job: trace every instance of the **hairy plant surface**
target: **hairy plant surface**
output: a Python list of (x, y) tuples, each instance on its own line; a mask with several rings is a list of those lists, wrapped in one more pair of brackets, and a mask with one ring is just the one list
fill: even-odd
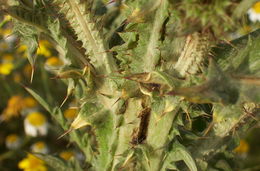
[[(244, 1), (213, 0), (209, 1), (199, 0), (190, 1), (166, 0), (133, 0), (104, 2), (100, 0), (9, 0), (0, 4), (1, 8), (14, 18), (15, 31), (20, 37), (20, 41), (28, 46), (28, 59), (34, 69), (37, 62), (36, 53), (39, 38), (44, 38), (52, 42), (67, 62), (58, 71), (54, 70), (53, 74), (68, 86), (67, 97), (61, 106), (51, 104), (29, 87), (25, 87), (56, 120), (66, 132), (63, 136), (73, 142), (84, 152), (86, 160), (84, 164), (80, 165), (76, 162), (66, 163), (54, 156), (37, 154), (54, 170), (91, 170), (95, 171), (110, 170), (145, 170), (149, 171), (170, 170), (208, 170), (233, 168), (237, 165), (232, 159), (232, 150), (236, 147), (239, 136), (256, 123), (255, 118), (259, 118), (260, 86), (260, 29), (252, 33), (228, 43), (221, 43), (229, 31), (236, 27), (238, 14), (232, 14), (234, 8), (242, 14)], [(79, 112), (77, 117), (70, 126), (62, 114), (61, 107), (69, 96), (75, 97)], [(203, 120), (204, 124), (201, 130), (196, 129), (194, 120), (203, 118), (207, 115), (211, 118)]]

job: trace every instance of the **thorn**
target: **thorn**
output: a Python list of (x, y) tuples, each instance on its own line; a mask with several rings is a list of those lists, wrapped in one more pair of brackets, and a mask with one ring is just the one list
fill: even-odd
[(67, 100), (69, 96), (69, 94), (67, 94), (64, 99), (60, 106), (60, 108), (64, 105)]
[(213, 128), (214, 124), (214, 122), (211, 122), (210, 124), (203, 134), (203, 137), (207, 137), (206, 136), (211, 129)]
[(124, 78), (125, 79), (133, 81), (132, 80), (129, 76), (126, 76), (122, 78)]
[(156, 120), (156, 123), (155, 123), (157, 126), (158, 122), (169, 112), (164, 112), (158, 116)]
[(236, 46), (232, 44), (232, 42), (225, 39), (224, 38), (224, 42), (225, 42), (232, 47), (237, 50), (238, 50)]
[(73, 106), (68, 109), (77, 109), (77, 110), (81, 107), (75, 106)]
[(98, 54), (106, 53), (110, 53), (114, 51), (108, 50), (105, 51), (101, 52), (98, 52)]
[(82, 76), (83, 75), (84, 76), (87, 72), (88, 66), (85, 66), (83, 70)]
[(25, 89), (26, 89), (28, 88), (29, 87), (21, 83), (18, 83)]
[(34, 65), (32, 68), (30, 80), (30, 83), (32, 83), (34, 75), (35, 67), (34, 69)]
[(112, 105), (111, 107), (113, 107), (121, 98), (120, 96)]
[(66, 131), (55, 140), (57, 140), (61, 139), (63, 137), (72, 131), (73, 131), (73, 128), (70, 128)]

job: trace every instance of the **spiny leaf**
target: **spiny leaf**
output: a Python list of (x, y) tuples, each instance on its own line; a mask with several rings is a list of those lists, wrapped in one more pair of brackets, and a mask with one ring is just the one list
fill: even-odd
[[(200, 85), (185, 88), (181, 88), (174, 90), (168, 94), (171, 95), (177, 95), (185, 97), (188, 100), (192, 102), (199, 103), (211, 103), (211, 102), (227, 104), (235, 104), (238, 100), (239, 96), (238, 85), (227, 75), (217, 66), (213, 60), (211, 60), (210, 63), (208, 76), (208, 80), (204, 83)], [(225, 82), (225, 84), (221, 83)]]
[(100, 106), (92, 102), (88, 102), (84, 104), (83, 105), (81, 109), (77, 115), (77, 116), (73, 121), (70, 126), (70, 128), (57, 138), (59, 139), (71, 132), (78, 129), (88, 125), (94, 126), (95, 128), (96, 124), (96, 123), (100, 122), (101, 119), (104, 114), (105, 110)]
[(67, 100), (70, 95), (71, 95), (75, 88), (75, 81), (74, 80), (70, 78), (69, 80), (68, 78), (68, 84), (67, 93), (63, 101), (60, 106), (60, 109), (62, 107)]
[(182, 82), (176, 78), (175, 78), (168, 74), (163, 72), (157, 71), (152, 71), (154, 72), (146, 73), (142, 73), (134, 74), (124, 77), (127, 79), (139, 82), (140, 83), (151, 84), (155, 84), (159, 85), (163, 87), (169, 91), (175, 88)]
[(169, 138), (169, 134), (172, 128), (172, 125), (175, 118), (179, 109), (179, 101), (177, 98), (171, 97), (167, 96), (169, 97), (162, 98), (162, 97), (153, 98), (151, 104), (151, 114), (149, 122), (148, 131), (146, 141), (148, 146), (149, 146), (153, 149), (154, 153), (152, 153), (149, 157), (150, 162), (151, 166), (151, 170), (159, 170), (161, 167), (162, 163), (160, 162), (164, 155), (166, 146), (171, 140)]
[[(254, 71), (252, 72), (254, 75), (255, 71), (259, 71), (259, 65), (255, 62), (259, 61), (259, 54), (257, 53), (260, 45), (260, 38), (259, 40), (260, 34), (260, 29), (257, 29), (257, 30), (249, 34), (232, 41), (229, 44), (225, 43), (217, 45), (217, 47), (213, 48), (211, 54), (212, 52), (214, 56), (217, 56), (216, 60), (220, 67), (225, 71), (232, 71), (242, 67), (238, 67), (242, 64), (243, 68), (253, 68), (248, 71)], [(237, 70), (237, 71), (241, 72), (241, 69)], [(249, 61), (254, 61), (252, 64)], [(232, 65), (231, 66), (228, 64), (232, 63)], [(250, 74), (248, 73), (243, 73), (246, 74)], [(248, 64), (247, 61), (249, 62)], [(242, 73), (244, 72), (243, 70)]]
[(86, 54), (90, 56), (91, 58), (91, 62), (94, 66), (97, 71), (101, 74), (106, 74), (116, 70), (116, 65), (110, 53), (107, 53), (107, 46), (101, 37), (102, 34), (100, 33), (96, 27), (95, 22), (93, 17), (90, 13), (89, 9), (86, 8), (86, 4), (87, 6), (88, 8), (90, 4), (87, 4), (89, 2), (79, 2), (72, 0), (56, 0), (53, 4), (58, 6), (61, 7), (61, 11), (66, 17), (66, 18), (70, 23), (77, 35), (79, 40), (81, 40), (86, 51)]
[(32, 82), (35, 69), (35, 64), (37, 56), (36, 52), (38, 47), (38, 34), (32, 26), (26, 25), (21, 23), (17, 24), (19, 23), (15, 24), (16, 28), (14, 28), (14, 33), (18, 34), (21, 38), (21, 40), (20, 38), (22, 44), (26, 45), (27, 49), (26, 52), (27, 58), (32, 68), (31, 75), (30, 83), (31, 82)]

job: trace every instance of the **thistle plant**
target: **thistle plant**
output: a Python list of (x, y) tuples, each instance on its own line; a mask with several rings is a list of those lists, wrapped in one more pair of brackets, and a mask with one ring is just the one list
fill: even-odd
[[(40, 39), (46, 39), (54, 45), (64, 63), (56, 69), (49, 68), (53, 78), (67, 86), (67, 94), (63, 101), (50, 102), (46, 96), (31, 88), (29, 84), (24, 87), (50, 114), (65, 132), (57, 139), (67, 139), (75, 144), (85, 155), (84, 164), (73, 161), (66, 163), (55, 155), (35, 154), (46, 162), (49, 167), (55, 170), (91, 170), (95, 171), (108, 170), (145, 170), (149, 171), (170, 170), (213, 170), (220, 169), (224, 170), (239, 169), (234, 158), (233, 150), (238, 146), (239, 138), (249, 129), (256, 125), (259, 116), (260, 88), (260, 29), (249, 34), (231, 41), (229, 37), (230, 33), (240, 26), (248, 8), (254, 4), (257, 0), (232, 0), (192, 0), (148, 0), (105, 1), (99, 0), (7, 0), (0, 3), (4, 12), (12, 16), (14, 24), (14, 33), (20, 37), (20, 42), (28, 46), (26, 54), (32, 67), (31, 82), (35, 81), (33, 76), (37, 69), (37, 48)], [(62, 110), (70, 98), (74, 99), (79, 114), (71, 123), (66, 120)], [(195, 123), (197, 119), (201, 120), (200, 130)]]

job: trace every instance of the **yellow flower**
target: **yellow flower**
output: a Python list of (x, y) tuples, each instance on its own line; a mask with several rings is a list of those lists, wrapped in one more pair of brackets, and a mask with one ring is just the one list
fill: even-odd
[(0, 64), (0, 74), (5, 75), (9, 75), (12, 71), (14, 67), (13, 63), (4, 63)]
[(74, 157), (75, 154), (73, 152), (69, 151), (64, 151), (60, 153), (59, 156), (65, 160), (69, 160), (73, 157)]
[(10, 29), (0, 29), (0, 35), (5, 36), (9, 36), (12, 32), (12, 30)]
[(16, 96), (12, 96), (8, 101), (7, 107), (4, 110), (2, 115), (2, 119), (8, 121), (6, 120), (10, 120), (13, 117), (17, 117), (20, 113), (21, 109), (22, 111), (23, 106), (21, 102), (22, 101), (22, 97), (18, 95)]
[(28, 78), (32, 77), (31, 76), (32, 68), (30, 64), (26, 64), (23, 69), (23, 74)]
[(249, 144), (244, 140), (240, 140), (240, 142), (239, 146), (234, 149), (234, 153), (235, 152), (239, 154), (244, 154), (248, 152), (249, 150)]
[(20, 45), (17, 49), (18, 54), (19, 53), (23, 53), (27, 50), (27, 46), (22, 44), (23, 45)]
[(29, 114), (25, 117), (24, 124), (25, 133), (28, 135), (35, 137), (38, 135), (43, 135), (41, 136), (47, 135), (48, 131), (48, 124), (47, 119), (42, 113), (38, 112), (33, 112)]
[(38, 54), (36, 55), (42, 55), (46, 57), (50, 57), (51, 55), (51, 50), (50, 52), (51, 44), (46, 40), (40, 40), (39, 45), (39, 46), (36, 53)]
[(32, 152), (38, 153), (47, 154), (49, 150), (48, 149), (46, 145), (43, 141), (40, 141), (35, 143), (31, 146)]
[(75, 118), (77, 115), (77, 110), (75, 109), (70, 109), (72, 108), (68, 109), (64, 111), (64, 115), (67, 120), (72, 121), (74, 118), (75, 120)]
[(5, 141), (7, 148), (12, 150), (17, 149), (19, 148), (21, 144), (21, 140), (19, 136), (15, 134), (11, 134), (7, 136), (5, 140)]
[(29, 154), (28, 153), (27, 158), (25, 158), (18, 163), (18, 166), (19, 168), (24, 170), (25, 171), (47, 171), (47, 167), (44, 165), (44, 161), (41, 160), (35, 156), (31, 154)]
[(47, 66), (54, 67), (59, 67), (63, 65), (63, 61), (62, 61), (57, 57), (53, 56), (49, 58), (48, 58), (45, 63)]
[(10, 29), (4, 29), (3, 32), (3, 36), (9, 36), (12, 32), (12, 30)]
[(255, 3), (253, 7), (252, 7), (255, 12), (259, 14), (260, 14), (260, 1), (256, 3)]
[(249, 19), (253, 22), (255, 22), (260, 21), (260, 1), (258, 2), (257, 2), (252, 6), (253, 7), (248, 10)]
[(9, 15), (5, 15), (4, 17), (4, 21), (9, 21), (13, 18)]
[(14, 60), (13, 56), (9, 54), (6, 54), (2, 56), (2, 60), (5, 62), (12, 62)]
[(37, 102), (34, 98), (30, 97), (25, 97), (24, 99), (23, 97), (24, 108), (33, 108), (37, 106), (39, 104)]
[(22, 57), (26, 58), (27, 57), (26, 54), (27, 50), (27, 46), (25, 45), (20, 45), (17, 49), (17, 53), (23, 54), (22, 55)]
[(23, 116), (28, 115), (26, 114), (34, 112), (38, 111), (38, 103), (34, 98), (30, 97), (24, 97), (22, 102), (23, 106), (21, 113)]
[(243, 26), (239, 31), (239, 34), (242, 35), (244, 35), (250, 33), (252, 31), (252, 27), (251, 27), (247, 25)]

